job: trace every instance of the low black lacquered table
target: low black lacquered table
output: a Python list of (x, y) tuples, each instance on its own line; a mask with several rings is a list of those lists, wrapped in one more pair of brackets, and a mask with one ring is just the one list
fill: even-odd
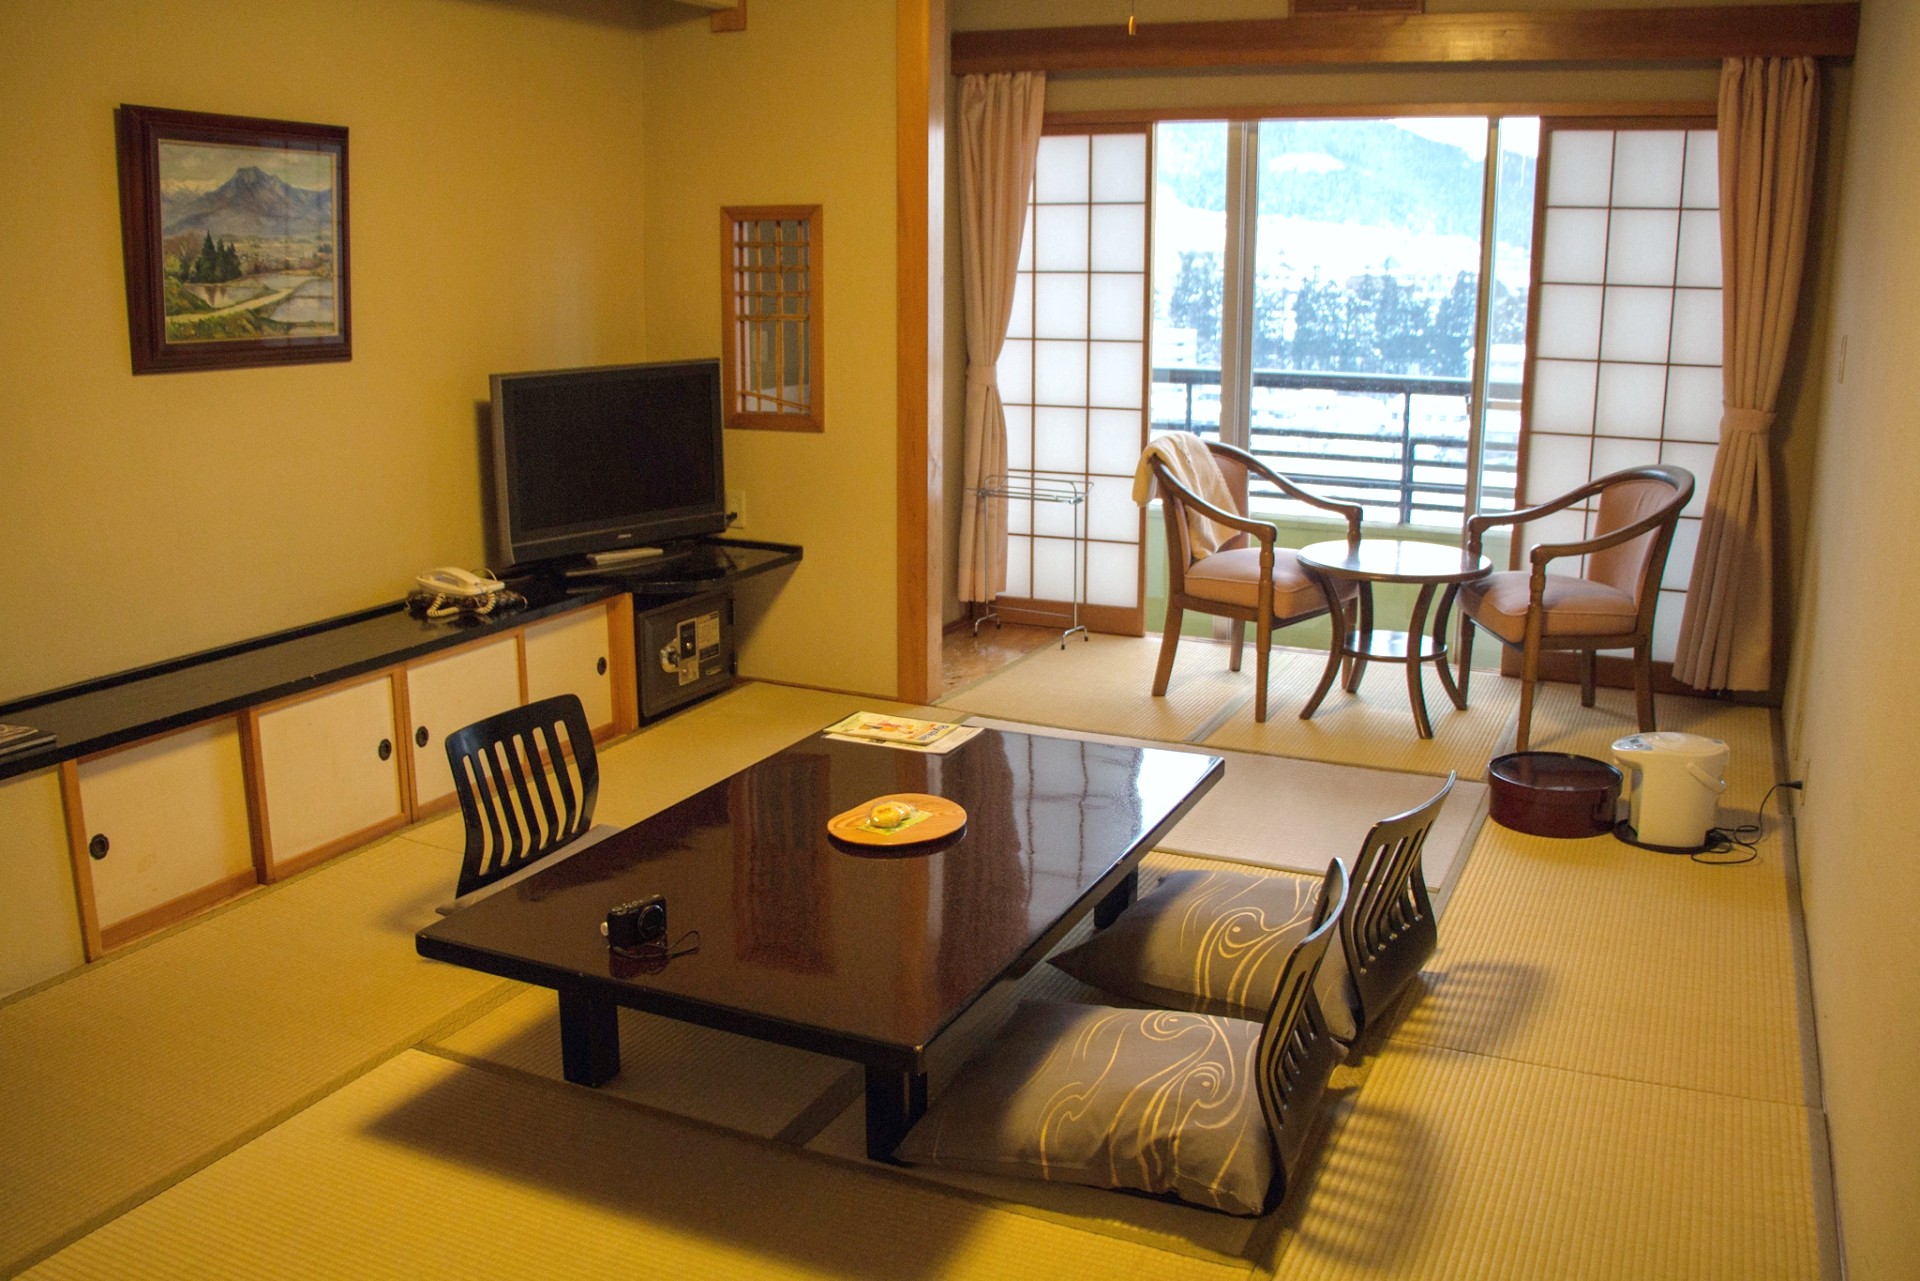
[[(1319, 582), (1332, 606), (1332, 635), (1327, 666), (1314, 693), (1299, 715), (1309, 720), (1327, 695), (1342, 664), (1347, 663), (1346, 691), (1355, 692), (1369, 660), (1405, 665), (1410, 702), (1418, 736), (1431, 739), (1433, 732), (1425, 703), (1421, 675), (1423, 665), (1432, 662), (1451, 701), (1462, 710), (1467, 706), (1448, 667), (1447, 625), (1460, 585), (1491, 573), (1491, 561), (1484, 556), (1471, 556), (1458, 547), (1413, 540), (1363, 537), (1357, 544), (1339, 540), (1311, 544), (1297, 552), (1302, 569)], [(1376, 582), (1417, 584), (1419, 589), (1406, 632), (1374, 630), (1372, 586)], [(1351, 617), (1336, 586), (1343, 581), (1359, 583), (1358, 618)], [(1424, 626), (1437, 588), (1444, 588), (1429, 639)]]
[[(621, 1070), (617, 1009), (624, 1006), (858, 1062), (865, 1067), (867, 1148), (884, 1159), (925, 1108), (928, 1045), (992, 987), (1028, 972), (1089, 912), (1104, 926), (1132, 901), (1138, 862), (1224, 774), (1223, 761), (1201, 754), (987, 730), (943, 757), (812, 736), (418, 933), (419, 954), (558, 991), (564, 1074), (570, 1082), (598, 1086)], [(842, 844), (826, 834), (827, 819), (885, 793), (924, 792), (959, 802), (969, 814), (963, 831), (928, 846), (879, 849)], [(599, 929), (610, 906), (654, 894), (667, 897), (669, 937), (697, 928), (699, 950), (659, 965), (610, 952)]]

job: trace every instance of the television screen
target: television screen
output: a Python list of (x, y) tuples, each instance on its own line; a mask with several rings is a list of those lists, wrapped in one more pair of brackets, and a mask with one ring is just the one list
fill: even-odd
[(492, 377), (496, 558), (514, 564), (648, 545), (723, 531), (726, 525), (718, 362), (710, 360), (498, 375)]

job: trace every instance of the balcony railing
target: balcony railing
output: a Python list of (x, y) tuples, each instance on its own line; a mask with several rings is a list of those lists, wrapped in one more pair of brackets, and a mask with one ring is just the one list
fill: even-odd
[[(1279, 472), (1331, 498), (1363, 504), (1370, 519), (1406, 525), (1455, 526), (1462, 518), (1466, 492), (1469, 379), (1260, 370), (1254, 372), (1250, 416), (1250, 450)], [(1150, 423), (1155, 431), (1181, 430), (1218, 437), (1220, 370), (1203, 368), (1158, 367), (1154, 368)], [(1520, 385), (1494, 382), (1488, 409), (1480, 501), (1482, 509), (1511, 509), (1515, 489)], [(1271, 487), (1256, 487), (1253, 497), (1267, 507), (1290, 508)]]

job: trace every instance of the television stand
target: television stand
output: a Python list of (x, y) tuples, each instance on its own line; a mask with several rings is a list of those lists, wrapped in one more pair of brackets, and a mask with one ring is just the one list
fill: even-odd
[(557, 591), (578, 590), (586, 580), (595, 580), (632, 595), (640, 720), (648, 721), (727, 687), (733, 678), (732, 595), (738, 582), (801, 561), (802, 548), (792, 545), (713, 537), (665, 547), (661, 553), (538, 576), (516, 588), (536, 602)]

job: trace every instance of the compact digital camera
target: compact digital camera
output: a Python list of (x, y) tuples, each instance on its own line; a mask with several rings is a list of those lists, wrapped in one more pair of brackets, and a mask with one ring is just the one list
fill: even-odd
[(604, 927), (609, 946), (616, 949), (666, 945), (667, 931), (667, 904), (664, 896), (656, 894), (620, 904), (609, 910)]

